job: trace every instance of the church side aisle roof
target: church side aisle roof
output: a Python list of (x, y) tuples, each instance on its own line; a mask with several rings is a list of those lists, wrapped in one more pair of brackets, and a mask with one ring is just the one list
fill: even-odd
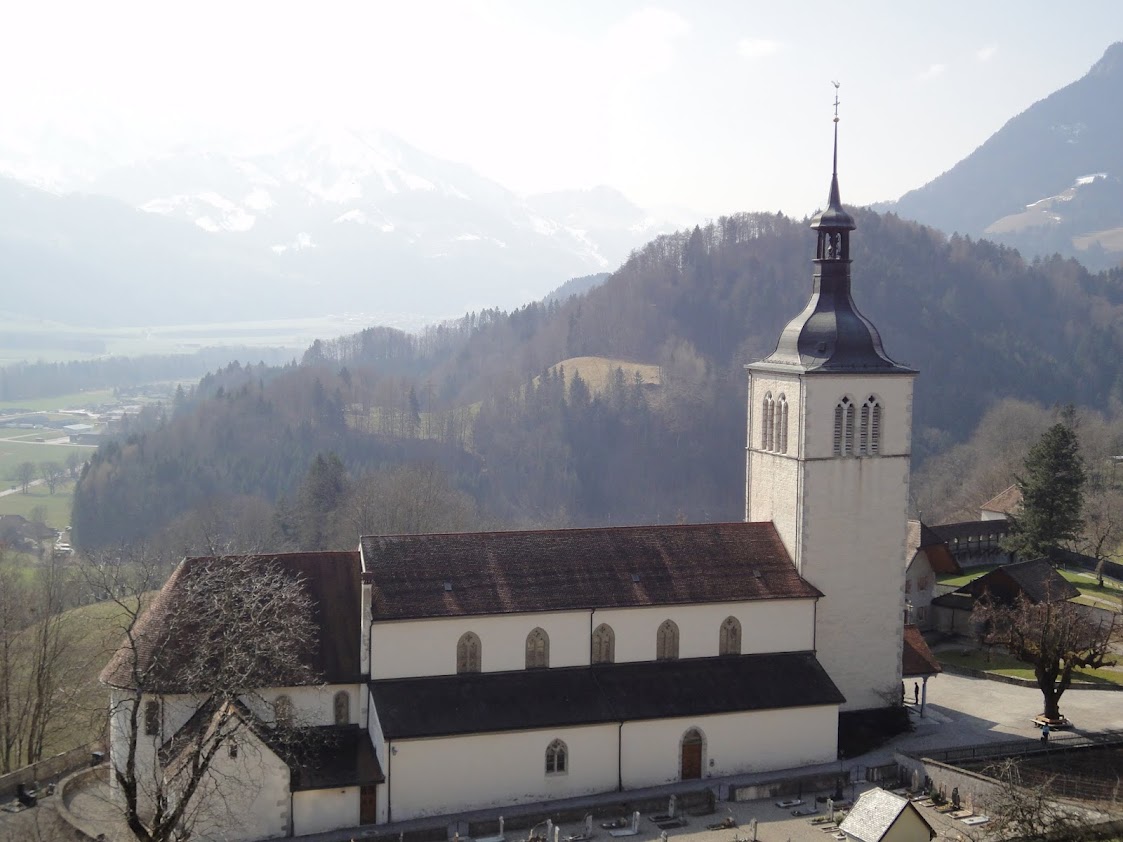
[(811, 652), (606, 664), (593, 666), (381, 680), (369, 684), (386, 739), (400, 739), (655, 719), (795, 707), (840, 704), (845, 699)]
[(390, 536), (366, 536), (361, 539), (365, 582), (371, 583), (374, 620), (534, 612), (541, 611), (772, 599), (808, 599), (823, 594), (799, 576), (772, 522), (763, 522)]

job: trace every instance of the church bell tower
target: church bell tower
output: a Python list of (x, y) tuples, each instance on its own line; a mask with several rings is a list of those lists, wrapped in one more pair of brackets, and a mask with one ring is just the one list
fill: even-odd
[(905, 548), (910, 464), (913, 381), (917, 372), (894, 362), (885, 352), (877, 328), (857, 310), (851, 295), (851, 234), (857, 225), (841, 203), (838, 176), (838, 99), (835, 95), (834, 163), (827, 206), (810, 222), (817, 235), (811, 296), (803, 311), (786, 325), (771, 356), (749, 365), (746, 520), (773, 521), (800, 574), (823, 593), (816, 612), (817, 657), (846, 698), (843, 710), (883, 707), (900, 689)]

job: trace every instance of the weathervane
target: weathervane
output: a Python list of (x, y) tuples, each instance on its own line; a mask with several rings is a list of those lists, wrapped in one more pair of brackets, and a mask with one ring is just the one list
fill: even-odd
[(836, 124), (839, 120), (838, 113), (839, 100), (838, 95), (838, 90), (840, 86), (840, 83), (836, 81), (832, 81), (832, 85), (833, 85), (835, 89), (834, 112), (834, 121)]
[(835, 89), (834, 112), (834, 137), (833, 168), (833, 173), (836, 178), (837, 174), (837, 161), (838, 139), (838, 125), (839, 120), (838, 113), (839, 100), (838, 95), (838, 90), (841, 84), (836, 81), (831, 81)]

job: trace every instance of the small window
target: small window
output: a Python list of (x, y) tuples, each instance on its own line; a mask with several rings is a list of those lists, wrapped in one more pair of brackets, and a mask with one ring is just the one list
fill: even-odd
[(274, 717), (277, 725), (286, 726), (292, 726), (294, 712), (292, 700), (286, 695), (279, 695), (274, 702)]
[(721, 625), (719, 637), (719, 655), (741, 655), (741, 625), (737, 618), (730, 616)]
[(767, 392), (764, 396), (762, 404), (762, 429), (761, 448), (765, 451), (769, 451), (773, 449), (773, 432), (774, 428), (773, 405), (773, 400), (771, 392)]
[(346, 691), (340, 691), (335, 694), (333, 702), (334, 716), (335, 725), (343, 725), (350, 724), (350, 694)]
[(614, 663), (614, 632), (608, 624), (600, 624), (593, 633), (592, 640), (591, 662), (595, 664)]
[(542, 628), (534, 628), (526, 638), (526, 669), (541, 668), (547, 668), (549, 664), (549, 639), (547, 634)]
[(456, 673), (477, 673), (481, 671), (481, 643), (479, 638), (474, 632), (466, 632), (459, 640), (457, 646), (457, 652)]
[(545, 756), (545, 771), (547, 775), (565, 774), (568, 769), (568, 752), (566, 744), (560, 740), (554, 740), (547, 748)]
[(855, 449), (855, 407), (849, 397), (843, 397), (840, 402), (836, 405), (834, 419), (833, 452), (835, 456), (848, 455), (854, 455)]
[(777, 408), (778, 420), (777, 451), (783, 454), (788, 453), (788, 406), (785, 395), (781, 394), (778, 399)]
[(657, 660), (674, 660), (679, 658), (679, 631), (677, 626), (672, 620), (668, 619), (661, 624), (657, 633), (657, 651), (656, 656)]
[(146, 702), (144, 710), (144, 722), (145, 734), (148, 736), (159, 736), (161, 728), (161, 706), (159, 700), (150, 700)]
[(881, 417), (881, 408), (876, 396), (870, 396), (862, 407), (860, 418), (860, 427), (859, 446), (861, 455), (877, 455), (880, 451)]

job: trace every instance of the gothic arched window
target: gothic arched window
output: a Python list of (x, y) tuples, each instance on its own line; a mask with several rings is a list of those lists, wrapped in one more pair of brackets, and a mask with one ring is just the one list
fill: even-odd
[(668, 619), (661, 624), (657, 633), (657, 651), (656, 656), (657, 660), (674, 660), (679, 658), (679, 630), (677, 626), (672, 620)]
[(834, 418), (833, 455), (854, 455), (854, 445), (855, 407), (849, 397), (843, 397), (840, 402), (836, 405)]
[(741, 625), (737, 618), (731, 616), (725, 619), (720, 627), (719, 642), (719, 655), (741, 655)]
[(542, 628), (536, 628), (528, 634), (526, 641), (526, 669), (549, 667), (549, 639), (547, 634)]
[(762, 403), (762, 430), (761, 449), (765, 451), (771, 451), (773, 447), (774, 423), (774, 417), (773, 413), (774, 403), (771, 392), (767, 392), (764, 396)]
[(350, 694), (346, 691), (339, 691), (334, 695), (333, 704), (334, 720), (336, 725), (346, 725), (350, 723)]
[(565, 773), (568, 768), (568, 750), (566, 744), (560, 740), (556, 739), (549, 744), (546, 750), (545, 757), (545, 771), (547, 775)]
[(880, 450), (881, 426), (881, 408), (876, 396), (870, 396), (862, 406), (860, 418), (860, 454), (865, 455), (877, 455)]
[(459, 640), (457, 646), (457, 654), (456, 669), (457, 673), (475, 673), (481, 671), (481, 645), (479, 637), (474, 632), (466, 632)]
[(788, 451), (788, 405), (785, 394), (780, 394), (778, 398), (776, 410), (777, 418), (776, 450), (780, 453), (786, 454)]
[(614, 632), (608, 624), (600, 624), (592, 634), (591, 660), (592, 664), (614, 663)]

